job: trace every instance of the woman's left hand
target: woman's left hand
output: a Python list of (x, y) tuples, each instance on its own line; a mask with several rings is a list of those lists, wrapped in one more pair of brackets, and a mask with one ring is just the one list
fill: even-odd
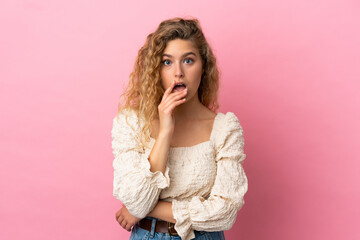
[(141, 220), (141, 218), (138, 218), (130, 214), (125, 205), (122, 205), (122, 208), (120, 209), (116, 212), (116, 219), (117, 221), (122, 227), (128, 231), (131, 231), (131, 227)]

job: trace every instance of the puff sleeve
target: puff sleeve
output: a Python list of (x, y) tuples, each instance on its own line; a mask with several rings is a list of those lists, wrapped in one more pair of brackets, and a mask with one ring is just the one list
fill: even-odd
[(113, 185), (113, 196), (122, 202), (133, 216), (140, 218), (144, 218), (157, 204), (161, 190), (169, 186), (170, 182), (169, 173), (169, 169), (167, 166), (164, 175), (161, 171), (151, 172), (150, 169), (150, 163), (148, 159), (150, 153), (150, 149), (142, 152), (135, 149), (137, 144), (135, 130), (137, 121), (136, 114), (129, 114), (128, 121), (131, 126), (128, 125), (125, 119), (125, 113), (120, 113), (113, 120), (113, 126), (111, 131), (112, 139), (112, 146), (114, 158), (113, 163), (114, 172)]
[(243, 130), (238, 119), (234, 113), (228, 112), (225, 116), (221, 125), (218, 129), (216, 143), (216, 155), (215, 160), (217, 164), (217, 173), (214, 184), (211, 190), (210, 196), (206, 199), (200, 196), (191, 197), (191, 199), (181, 200), (173, 199), (172, 204), (173, 215), (176, 221), (175, 227), (182, 240), (188, 240), (196, 237), (193, 230), (204, 231), (216, 231), (229, 230), (235, 222), (237, 213), (245, 203), (244, 196), (248, 189), (248, 181), (241, 163), (246, 157), (243, 150), (244, 145)]

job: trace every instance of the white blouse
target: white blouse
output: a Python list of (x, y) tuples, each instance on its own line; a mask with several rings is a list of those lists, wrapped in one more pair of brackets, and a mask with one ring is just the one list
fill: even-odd
[[(189, 240), (195, 237), (194, 230), (203, 231), (216, 231), (229, 230), (235, 222), (237, 213), (245, 203), (244, 196), (248, 189), (248, 182), (242, 164), (247, 155), (243, 152), (244, 145), (243, 130), (238, 119), (233, 112), (217, 113), (213, 125), (210, 140), (188, 147), (170, 147), (165, 172), (158, 171), (154, 173), (150, 171), (149, 155), (155, 142), (155, 138), (150, 138), (149, 148), (145, 148), (141, 151), (136, 149), (137, 143), (138, 119), (136, 113), (132, 110), (126, 110), (113, 119), (112, 138), (112, 145), (114, 157), (113, 165), (114, 169), (113, 195), (125, 205), (130, 213), (139, 218), (144, 218), (156, 205), (159, 200), (172, 202), (173, 215), (176, 221), (175, 228), (182, 240)], [(131, 127), (125, 122), (125, 112), (129, 113), (128, 120)], [(141, 118), (140, 127), (144, 124)]]

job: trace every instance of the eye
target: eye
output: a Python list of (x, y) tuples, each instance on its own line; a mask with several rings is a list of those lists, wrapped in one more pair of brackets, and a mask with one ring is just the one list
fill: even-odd
[(186, 60), (185, 58), (185, 63), (189, 64), (193, 62), (193, 59), (189, 58), (187, 58)]
[(166, 59), (167, 60), (163, 60), (163, 63), (164, 65), (168, 65), (172, 62), (170, 60)]

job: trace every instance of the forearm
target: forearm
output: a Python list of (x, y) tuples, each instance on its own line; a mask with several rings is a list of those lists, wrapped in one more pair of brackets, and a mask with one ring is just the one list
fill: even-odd
[(150, 163), (151, 166), (150, 171), (152, 172), (161, 171), (164, 175), (165, 173), (166, 165), (168, 157), (168, 154), (170, 146), (170, 141), (172, 136), (169, 134), (165, 134), (159, 133), (159, 134), (151, 151), (148, 159)]
[(156, 206), (147, 216), (148, 216), (160, 219), (168, 222), (175, 223), (176, 223), (176, 219), (175, 221), (172, 211), (172, 204), (171, 202), (163, 201), (158, 201), (157, 205)]

